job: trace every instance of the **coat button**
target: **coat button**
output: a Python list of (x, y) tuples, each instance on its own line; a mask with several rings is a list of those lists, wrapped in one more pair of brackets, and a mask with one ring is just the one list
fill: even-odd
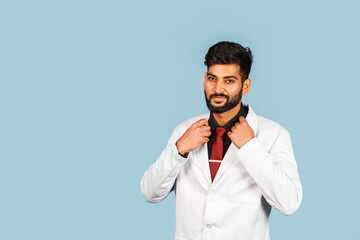
[(207, 228), (211, 228), (211, 225), (209, 224), (206, 225)]

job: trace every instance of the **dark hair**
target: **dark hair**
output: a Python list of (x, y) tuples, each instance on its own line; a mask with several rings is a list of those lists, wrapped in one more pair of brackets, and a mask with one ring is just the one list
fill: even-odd
[(242, 82), (248, 78), (253, 60), (252, 51), (247, 47), (245, 48), (241, 45), (237, 43), (233, 42), (225, 41), (221, 41), (210, 47), (205, 57), (205, 61), (204, 63), (207, 67), (208, 70), (212, 64), (238, 64), (240, 67), (240, 75), (242, 78)]

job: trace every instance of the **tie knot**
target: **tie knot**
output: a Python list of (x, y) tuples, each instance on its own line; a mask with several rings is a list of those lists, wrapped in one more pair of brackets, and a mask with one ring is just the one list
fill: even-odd
[(223, 137), (226, 131), (226, 129), (222, 127), (218, 127), (214, 130), (216, 131), (216, 136), (219, 137)]

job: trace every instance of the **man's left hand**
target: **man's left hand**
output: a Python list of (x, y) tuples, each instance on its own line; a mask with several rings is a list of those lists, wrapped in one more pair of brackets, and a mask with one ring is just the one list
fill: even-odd
[(247, 122), (247, 121), (242, 115), (239, 119), (239, 123), (238, 121), (231, 129), (232, 130), (228, 132), (228, 135), (231, 140), (236, 147), (240, 148), (246, 144), (248, 142), (255, 137), (254, 132), (250, 126)]

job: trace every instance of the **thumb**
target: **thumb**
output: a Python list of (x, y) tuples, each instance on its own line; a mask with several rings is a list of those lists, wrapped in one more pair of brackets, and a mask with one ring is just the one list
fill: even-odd
[(247, 119), (246, 119), (242, 116), (239, 117), (239, 122), (247, 122)]

